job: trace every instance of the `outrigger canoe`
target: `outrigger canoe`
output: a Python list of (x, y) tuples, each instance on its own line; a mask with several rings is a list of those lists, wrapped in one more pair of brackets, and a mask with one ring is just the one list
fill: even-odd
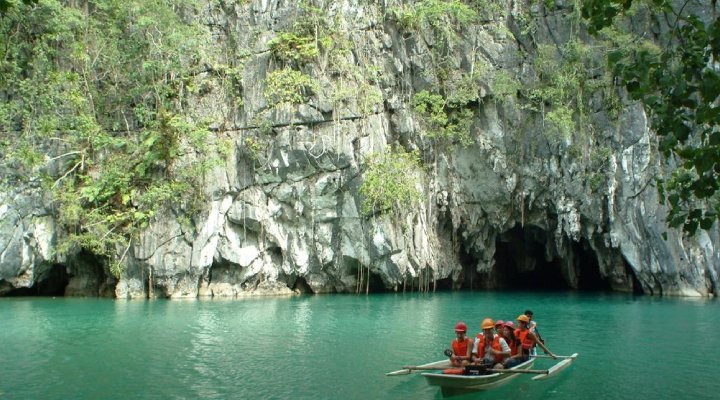
[[(510, 369), (500, 372), (496, 372), (484, 375), (461, 375), (445, 374), (437, 372), (427, 372), (421, 374), (431, 386), (438, 386), (443, 389), (458, 390), (483, 390), (492, 388), (507, 382), (518, 375), (525, 374), (534, 374), (533, 380), (544, 379), (565, 368), (577, 358), (578, 354), (576, 353), (570, 356), (561, 356), (561, 361), (546, 370), (531, 370), (536, 358), (533, 358)], [(439, 371), (448, 368), (452, 368), (448, 360), (443, 360), (391, 372), (385, 374), (390, 376), (410, 374), (415, 370), (435, 370)]]
[(439, 386), (443, 388), (473, 390), (482, 390), (495, 387), (506, 382), (521, 374), (519, 373), (511, 373), (510, 370), (529, 370), (533, 365), (535, 359), (530, 359), (510, 369), (506, 372), (500, 373), (496, 372), (485, 375), (457, 375), (438, 373), (429, 373), (431, 372), (422, 373), (428, 384), (432, 386)]

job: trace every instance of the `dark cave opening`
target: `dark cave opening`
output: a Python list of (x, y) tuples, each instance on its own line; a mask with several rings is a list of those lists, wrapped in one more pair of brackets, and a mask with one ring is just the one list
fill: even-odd
[[(597, 256), (594, 251), (586, 240), (571, 243), (572, 260), (564, 260), (558, 257), (554, 248), (554, 238), (544, 230), (536, 227), (529, 226), (522, 228), (517, 226), (501, 234), (497, 239), (495, 258), (496, 283), (498, 288), (528, 290), (566, 290), (575, 288), (582, 291), (612, 291), (610, 284), (601, 274)], [(569, 282), (563, 268), (570, 269), (570, 275), (578, 274), (575, 282)]]
[(296, 278), (295, 282), (292, 288), (293, 291), (296, 291), (302, 294), (314, 294), (314, 292), (307, 282), (303, 277), (299, 277), (297, 278)]
[(367, 293), (382, 293), (391, 291), (391, 289), (386, 286), (380, 274), (374, 272), (366, 266), (360, 263), (360, 261), (352, 257), (344, 256), (342, 259), (343, 267), (347, 272), (347, 274), (356, 277), (356, 286), (349, 289), (351, 293), (365, 293), (367, 289)]
[[(570, 243), (572, 259), (562, 259), (555, 248), (554, 236), (543, 229), (531, 226), (522, 227), (517, 226), (497, 236), (493, 272), (484, 274), (477, 272), (477, 255), (467, 250), (464, 241), (460, 243), (459, 257), (463, 270), (459, 284), (460, 288), (473, 290), (486, 289), (531, 290), (562, 291), (569, 290), (592, 291), (613, 291), (608, 278), (601, 275), (597, 254), (586, 240)], [(635, 294), (642, 294), (642, 289), (634, 274), (623, 258), (619, 256), (633, 280), (633, 286)]]
[(471, 290), (481, 288), (483, 288), (483, 282), (476, 270), (477, 259), (466, 249), (464, 241), (460, 242), (459, 259), (460, 265), (462, 266), (462, 270), (460, 286), (461, 289), (467, 289)]
[(446, 277), (448, 278), (438, 279), (435, 283), (435, 290), (438, 291), (449, 291), (453, 289), (453, 282), (451, 277)]
[(643, 287), (634, 271), (625, 258), (623, 256), (622, 261), (628, 275), (630, 275), (632, 280), (632, 293), (635, 295), (644, 295), (645, 293)]
[(587, 291), (612, 291), (611, 285), (601, 274), (597, 256), (586, 240), (579, 242), (573, 242), (573, 253), (576, 255), (575, 262), (578, 267), (578, 290)]
[[(382, 293), (390, 291), (385, 285), (380, 275), (374, 272), (370, 271), (369, 278), (369, 287), (367, 284), (367, 279), (365, 282), (366, 287), (369, 293)], [(366, 280), (368, 277), (366, 274)], [(366, 272), (367, 274), (367, 269)]]
[(32, 287), (26, 288), (16, 288), (10, 290), (4, 295), (8, 297), (35, 296), (64, 296), (65, 289), (69, 282), (70, 277), (67, 272), (66, 266), (62, 264), (53, 264), (46, 270), (41, 273), (37, 278), (36, 282)]
[(522, 229), (516, 227), (502, 234), (496, 241), (495, 262), (496, 277), (495, 282), (498, 288), (507, 289), (534, 290), (567, 290), (569, 286), (562, 275), (561, 260), (554, 258), (548, 260), (545, 254), (545, 233), (539, 229)]

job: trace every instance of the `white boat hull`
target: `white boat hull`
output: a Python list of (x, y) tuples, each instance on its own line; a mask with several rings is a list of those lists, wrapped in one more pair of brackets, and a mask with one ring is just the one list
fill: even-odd
[[(469, 375), (456, 375), (437, 373), (422, 373), (428, 384), (432, 386), (439, 386), (443, 388), (454, 389), (477, 390), (482, 390), (496, 387), (505, 383), (520, 374), (518, 373), (494, 373), (486, 375), (473, 376)], [(535, 359), (531, 359), (512, 368), (513, 370), (524, 369), (530, 369), (533, 365)]]

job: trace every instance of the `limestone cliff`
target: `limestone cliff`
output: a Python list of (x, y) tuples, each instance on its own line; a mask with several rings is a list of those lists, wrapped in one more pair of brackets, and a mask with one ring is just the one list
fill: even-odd
[[(233, 142), (231, 154), (205, 178), (202, 212), (184, 216), (182, 210), (166, 208), (128, 249), (118, 248), (125, 268), (119, 280), (112, 277), (103, 258), (83, 250), (60, 255), (54, 248), (65, 234), (55, 221), (51, 198), (40, 185), (29, 182), (0, 191), (0, 295), (31, 287), (43, 294), (42, 286), (57, 281), (65, 295), (113, 295), (119, 298), (223, 296), (371, 291), (522, 287), (601, 289), (650, 294), (700, 296), (717, 295), (720, 256), (717, 226), (688, 238), (665, 224), (666, 207), (660, 203), (654, 181), (673, 167), (658, 154), (657, 141), (641, 106), (626, 100), (618, 88), (620, 106), (611, 111), (602, 94), (584, 94), (580, 124), (589, 131), (583, 135), (552, 135), (542, 110), (528, 109), (514, 94), (501, 93), (497, 78), (501, 72), (525, 86), (533, 83), (541, 45), (558, 45), (581, 33), (573, 23), (574, 7), (560, 3), (552, 9), (521, 1), (473, 2), (494, 4), (494, 10), (478, 8), (480, 18), (461, 26), (442, 19), (459, 38), (446, 48), (432, 21), (422, 21), (414, 32), (401, 22), (402, 2), (334, 1), (319, 5), (332, 28), (333, 40), (346, 42), (345, 51), (334, 54), (324, 51), (298, 68), (318, 84), (305, 103), (273, 105), (267, 97), (267, 77), (283, 65), (268, 44), (305, 15), (292, 1), (257, 0), (250, 2), (209, 1), (197, 18), (207, 26), (218, 49), (245, 50), (240, 81), (242, 105), (238, 108), (217, 90), (215, 78), (206, 72), (194, 77), (205, 86), (192, 104), (196, 113), (213, 119), (212, 132)], [(393, 145), (418, 151), (425, 167), (409, 178), (420, 191), (422, 201), (398, 214), (366, 214), (361, 209), (365, 157)], [(473, 76), (472, 92), (464, 108), (472, 111), (468, 143), (428, 139), (413, 103), (413, 95), (453, 81), (453, 74)], [(198, 162), (186, 155), (181, 164)]]

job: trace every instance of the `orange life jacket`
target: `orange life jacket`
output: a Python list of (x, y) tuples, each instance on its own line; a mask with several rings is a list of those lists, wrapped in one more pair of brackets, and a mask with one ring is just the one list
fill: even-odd
[(473, 341), (467, 336), (463, 342), (459, 342), (457, 338), (453, 339), (452, 346), (453, 351), (456, 356), (463, 356), (463, 357), (467, 356), (467, 352), (469, 347), (471, 349), (473, 345)]
[(443, 370), (443, 374), (459, 375), (463, 375), (465, 370), (464, 368), (449, 368)]
[[(479, 358), (483, 359), (485, 355), (485, 340), (484, 335), (477, 335), (479, 341), (478, 346), (478, 354)], [(500, 343), (501, 336), (496, 334), (495, 333), (491, 347), (497, 351), (502, 351), (502, 347)], [(494, 355), (496, 364), (503, 361), (504, 356), (498, 354)]]
[(535, 344), (535, 342), (528, 337), (528, 333), (530, 333), (530, 331), (526, 329), (527, 330), (516, 329), (515, 331), (515, 335), (518, 339), (522, 346), (523, 351), (529, 351)]

